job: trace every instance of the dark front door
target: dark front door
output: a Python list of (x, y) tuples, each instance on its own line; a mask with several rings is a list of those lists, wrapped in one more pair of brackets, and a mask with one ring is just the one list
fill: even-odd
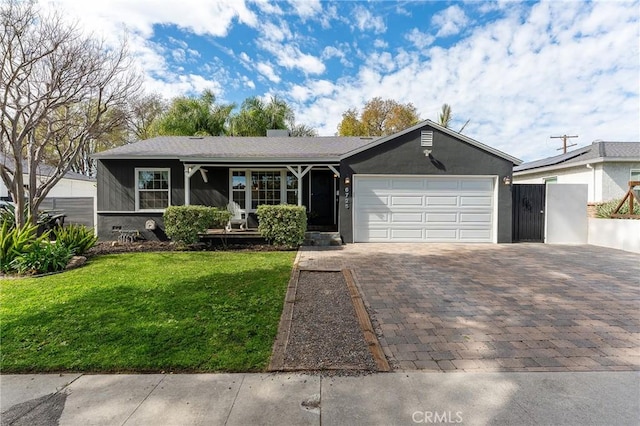
[(515, 184), (512, 186), (513, 208), (513, 231), (512, 236), (513, 242), (544, 242), (544, 232), (545, 214), (544, 216), (546, 184)]
[(310, 204), (310, 211), (308, 219), (309, 225), (315, 227), (333, 227), (335, 224), (334, 216), (335, 212), (336, 198), (334, 190), (334, 173), (329, 170), (310, 170), (311, 185)]

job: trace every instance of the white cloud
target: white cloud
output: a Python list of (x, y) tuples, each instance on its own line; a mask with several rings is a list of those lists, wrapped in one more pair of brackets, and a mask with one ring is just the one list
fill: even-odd
[(380, 39), (376, 39), (373, 44), (375, 48), (381, 49), (385, 49), (388, 47), (388, 43), (384, 40)]
[(101, 33), (108, 34), (114, 30), (114, 23), (122, 23), (130, 30), (149, 38), (153, 33), (153, 25), (169, 23), (201, 35), (225, 36), (232, 25), (234, 20), (252, 27), (256, 26), (258, 22), (256, 15), (246, 7), (245, 0), (235, 0), (231, 2), (205, 2), (198, 0), (182, 0), (178, 2), (170, 0), (113, 0), (100, 2), (80, 0), (55, 0), (51, 2), (40, 0), (40, 4), (44, 7), (63, 11), (71, 19), (75, 18), (88, 29)]
[(303, 53), (294, 43), (283, 44), (271, 41), (262, 40), (257, 43), (260, 47), (274, 55), (278, 64), (279, 65), (288, 69), (299, 69), (306, 74), (320, 74), (325, 71), (325, 67), (322, 61), (315, 56)]
[(386, 26), (382, 17), (380, 16), (375, 16), (367, 9), (361, 5), (357, 5), (353, 10), (353, 18), (355, 18), (355, 26), (361, 31), (372, 31), (377, 34), (386, 32)]
[(413, 28), (409, 33), (405, 34), (405, 38), (413, 44), (417, 49), (421, 50), (431, 45), (434, 41), (435, 37), (429, 34), (422, 32), (416, 28)]
[(350, 61), (348, 59), (346, 51), (348, 51), (348, 46), (340, 46), (343, 48), (334, 47), (336, 46), (327, 46), (322, 50), (321, 58), (324, 59), (339, 58), (341, 64), (346, 67), (352, 67), (353, 63)]
[(297, 15), (301, 17), (303, 21), (308, 18), (310, 18), (322, 13), (322, 5), (320, 0), (289, 0), (288, 2), (295, 11)]
[(264, 62), (259, 62), (256, 66), (257, 71), (259, 72), (273, 83), (280, 83), (281, 79), (275, 72), (273, 67), (271, 64)]
[(284, 13), (277, 3), (273, 3), (268, 0), (252, 0), (262, 12), (267, 14), (276, 15), (283, 15)]
[(293, 36), (286, 22), (284, 21), (280, 21), (276, 24), (268, 21), (261, 24), (261, 32), (264, 37), (269, 40), (280, 42)]
[(249, 88), (253, 90), (256, 88), (255, 84), (250, 78), (246, 76), (242, 76), (242, 80), (244, 85)]
[(454, 5), (434, 15), (431, 21), (433, 25), (439, 28), (439, 30), (436, 35), (438, 37), (444, 37), (458, 34), (464, 26), (468, 23), (468, 19), (464, 11), (458, 6)]

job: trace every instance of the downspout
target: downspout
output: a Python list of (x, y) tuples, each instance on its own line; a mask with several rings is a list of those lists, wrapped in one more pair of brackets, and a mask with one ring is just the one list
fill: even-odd
[(587, 164), (586, 166), (587, 168), (592, 170), (592, 203), (596, 204), (596, 178), (595, 169), (592, 164)]

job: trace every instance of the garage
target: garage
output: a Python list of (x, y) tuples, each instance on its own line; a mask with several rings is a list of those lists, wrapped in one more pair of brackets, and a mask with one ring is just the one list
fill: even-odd
[(405, 175), (354, 175), (353, 224), (355, 242), (496, 242), (496, 215), (495, 176), (427, 176)]
[(462, 243), (512, 243), (512, 172), (514, 165), (522, 162), (518, 159), (469, 137), (427, 120), (398, 133), (378, 139), (340, 156), (339, 231), (344, 242), (351, 243), (355, 242)]

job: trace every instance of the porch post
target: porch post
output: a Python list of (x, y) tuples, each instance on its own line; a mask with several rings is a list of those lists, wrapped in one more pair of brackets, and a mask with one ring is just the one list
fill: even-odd
[(303, 171), (302, 166), (298, 165), (296, 171), (292, 166), (286, 165), (287, 169), (297, 178), (298, 184), (298, 206), (302, 206), (302, 180), (303, 176), (307, 174), (311, 170), (313, 166), (311, 165), (307, 166)]
[(184, 167), (185, 179), (184, 186), (185, 194), (185, 198), (184, 205), (186, 206), (190, 205), (190, 176), (191, 178), (190, 170), (189, 166), (185, 164)]
[[(185, 201), (184, 205), (186, 206), (190, 205), (190, 180), (193, 175), (200, 169), (202, 174), (202, 172), (206, 172), (205, 170), (201, 169), (202, 165), (190, 165), (184, 164), (185, 178), (185, 185), (184, 183), (185, 191)], [(203, 173), (203, 180), (207, 181), (208, 180)]]
[(297, 168), (298, 173), (297, 178), (297, 196), (298, 206), (302, 206), (302, 179), (301, 166), (298, 165)]

